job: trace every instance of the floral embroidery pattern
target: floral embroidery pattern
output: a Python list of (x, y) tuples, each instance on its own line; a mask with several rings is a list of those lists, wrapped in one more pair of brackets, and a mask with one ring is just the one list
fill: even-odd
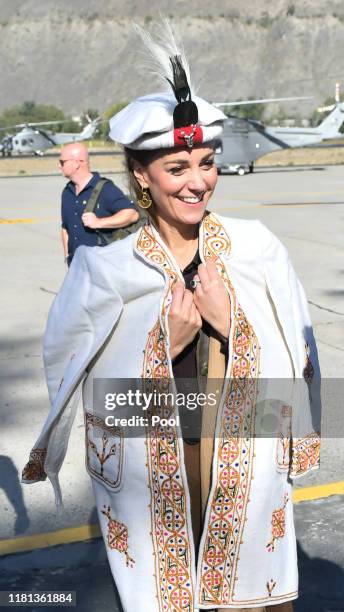
[(285, 494), (284, 499), (284, 503), (282, 507), (274, 511), (273, 510), (271, 522), (272, 529), (271, 533), (272, 537), (270, 541), (266, 546), (268, 552), (273, 552), (275, 549), (275, 542), (276, 540), (284, 537), (285, 533), (285, 508), (289, 500), (288, 494)]
[(126, 566), (134, 567), (135, 560), (129, 555), (128, 550), (128, 528), (122, 523), (117, 521), (111, 517), (111, 510), (110, 506), (104, 506), (102, 512), (108, 519), (108, 529), (107, 538), (108, 546), (112, 549), (114, 549), (121, 553), (125, 553), (126, 562)]
[(123, 442), (123, 431), (117, 427), (108, 427), (103, 419), (92, 414), (85, 412), (85, 419), (86, 451), (86, 465), (90, 473), (104, 482), (112, 488), (117, 488), (121, 480), (123, 464), (124, 445)]
[(307, 437), (293, 439), (292, 463), (291, 466), (290, 476), (294, 477), (302, 475), (309, 471), (318, 467), (320, 463), (320, 436), (317, 432), (313, 432), (306, 436)]
[[(183, 480), (180, 465), (180, 454), (176, 427), (155, 427), (147, 429), (147, 457), (151, 500), (152, 538), (154, 550), (159, 608), (165, 612), (191, 612), (194, 608), (191, 572), (191, 561), (190, 538), (191, 526), (187, 521), (186, 497), (185, 492), (187, 485)], [(168, 391), (170, 375), (166, 347), (165, 335), (159, 320), (149, 333), (145, 348), (142, 374), (145, 386), (151, 390)], [(166, 315), (167, 308), (171, 301), (171, 288), (177, 276), (173, 263), (155, 238), (150, 226), (146, 225), (142, 228), (137, 243), (137, 249), (150, 263), (154, 263), (164, 270), (167, 280), (167, 288), (162, 305), (162, 317)], [(168, 405), (161, 407), (150, 407), (148, 416), (155, 410), (159, 410), (160, 416), (169, 417), (174, 408)]]
[(28, 462), (23, 469), (22, 474), (22, 480), (35, 482), (42, 481), (46, 480), (47, 476), (44, 470), (44, 461), (47, 453), (46, 449), (40, 449), (36, 448), (38, 449), (33, 449), (30, 453)]
[(218, 605), (230, 603), (235, 583), (236, 560), (241, 543), (252, 475), (252, 466), (254, 450), (254, 429), (255, 405), (258, 388), (257, 381), (259, 358), (259, 347), (257, 338), (242, 309), (237, 301), (235, 293), (220, 257), (230, 252), (230, 241), (222, 226), (210, 214), (204, 221), (204, 242), (203, 251), (205, 260), (216, 258), (218, 269), (230, 294), (233, 315), (232, 356), (231, 378), (227, 387), (220, 428), (217, 463), (216, 484), (211, 502), (201, 567), (200, 603)]

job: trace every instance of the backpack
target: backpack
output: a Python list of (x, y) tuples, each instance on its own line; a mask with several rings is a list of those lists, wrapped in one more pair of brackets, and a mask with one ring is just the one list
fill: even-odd
[[(146, 218), (142, 212), (138, 211), (141, 217), (135, 222), (125, 227), (110, 229), (105, 231), (99, 230), (93, 230), (97, 233), (99, 246), (105, 246), (117, 240), (122, 239), (138, 230), (138, 229), (144, 225)], [(95, 186), (85, 207), (85, 212), (94, 212), (99, 199), (100, 194), (104, 186), (107, 182), (111, 183), (111, 180), (103, 177), (102, 176)]]

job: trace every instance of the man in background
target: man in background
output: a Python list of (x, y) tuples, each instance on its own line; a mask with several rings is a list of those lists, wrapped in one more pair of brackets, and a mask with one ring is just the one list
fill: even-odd
[(90, 172), (88, 151), (85, 145), (80, 142), (68, 144), (62, 148), (59, 162), (62, 173), (69, 181), (63, 191), (61, 212), (62, 220), (62, 239), (65, 261), (69, 266), (75, 252), (80, 245), (93, 246), (105, 246), (108, 242), (101, 240), (101, 234), (112, 233), (114, 229), (123, 228), (134, 223), (139, 219), (139, 215), (134, 205), (112, 181), (107, 180), (101, 190), (96, 202), (95, 212), (85, 212), (86, 205), (94, 189), (101, 177), (97, 172)]

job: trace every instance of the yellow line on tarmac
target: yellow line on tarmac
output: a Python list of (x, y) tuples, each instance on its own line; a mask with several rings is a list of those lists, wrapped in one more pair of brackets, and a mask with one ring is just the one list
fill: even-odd
[(2, 219), (4, 218), (0, 219), (0, 224), (8, 224), (25, 223), (33, 223), (37, 220), (35, 219)]
[(11, 224), (24, 223), (22, 224), (29, 223), (38, 223), (48, 221), (57, 221), (60, 219), (57, 217), (41, 217), (39, 218), (34, 218), (14, 219), (10, 219), (0, 218), (0, 224)]
[(344, 495), (344, 481), (338, 481), (340, 482), (329, 483), (321, 485), (294, 489), (293, 494), (293, 502), (296, 504), (303, 501), (309, 501), (329, 497), (329, 496), (338, 494), (340, 495)]
[[(84, 525), (41, 534), (37, 534), (5, 540), (0, 540), (0, 556), (10, 554), (21, 552), (27, 552), (35, 549), (42, 548), (64, 544), (79, 542), (99, 537), (101, 536), (99, 525), (94, 524), (92, 525)], [(295, 489), (293, 490), (293, 503), (297, 504), (303, 501), (307, 501), (326, 498), (332, 495), (344, 495), (344, 481), (320, 485)]]
[(100, 530), (98, 525), (83, 525), (81, 526), (68, 528), (48, 533), (38, 534), (0, 541), (0, 555), (5, 555), (19, 552), (28, 551), (39, 548), (44, 548), (57, 545), (83, 541), (100, 536)]

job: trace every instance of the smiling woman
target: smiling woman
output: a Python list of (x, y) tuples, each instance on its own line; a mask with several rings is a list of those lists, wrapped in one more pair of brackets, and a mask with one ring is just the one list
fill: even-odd
[[(217, 182), (213, 145), (222, 128), (224, 114), (203, 99), (193, 95), (187, 63), (176, 43), (169, 25), (165, 23), (163, 35), (168, 44), (156, 44), (145, 32), (141, 36), (162, 67), (162, 76), (174, 92), (156, 93), (137, 99), (110, 120), (111, 138), (124, 146), (130, 187), (138, 203), (147, 213), (146, 223), (138, 232), (105, 248), (79, 248), (62, 288), (51, 309), (45, 339), (45, 367), (53, 407), (22, 476), (26, 483), (50, 478), (60, 502), (58, 473), (64, 458), (81, 384), (86, 426), (86, 465), (91, 477), (103, 536), (124, 612), (194, 612), (201, 610), (268, 609), (289, 612), (298, 594), (296, 546), (291, 498), (291, 480), (319, 466), (319, 404), (317, 355), (305, 297), (283, 245), (259, 222), (220, 217), (206, 210)], [(98, 379), (136, 386), (152, 398), (138, 421), (131, 402), (124, 402), (123, 422), (139, 423), (134, 433), (126, 436), (120, 418), (112, 428), (95, 398)], [(189, 411), (173, 400), (181, 394)]]

